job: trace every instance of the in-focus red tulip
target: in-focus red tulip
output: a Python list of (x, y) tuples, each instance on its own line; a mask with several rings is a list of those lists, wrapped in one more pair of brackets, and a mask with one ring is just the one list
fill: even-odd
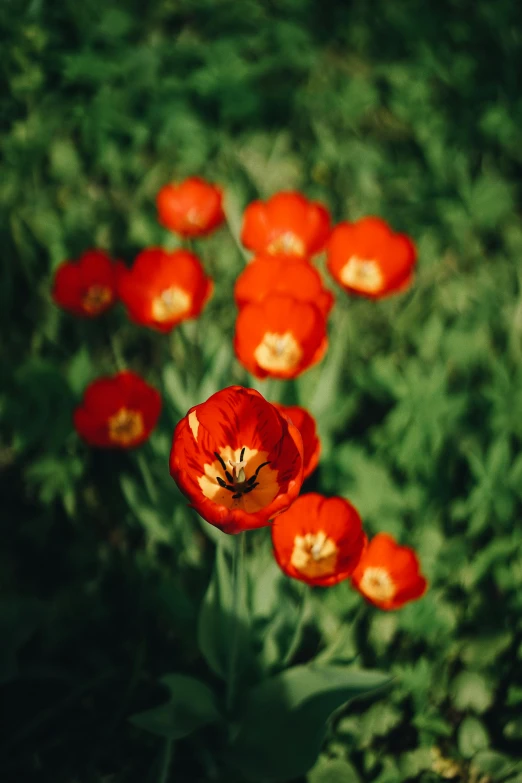
[(159, 418), (161, 407), (161, 398), (159, 392), (147, 383), (138, 375), (130, 371), (121, 371), (111, 377), (102, 377), (91, 383), (85, 391), (82, 404), (74, 411), (74, 426), (80, 436), (92, 446), (127, 449), (138, 446), (148, 439)]
[(314, 471), (317, 466), (321, 449), (320, 442), (317, 432), (317, 427), (316, 422), (312, 415), (304, 408), (300, 406), (287, 406), (277, 403), (272, 403), (283, 415), (288, 416), (298, 429), (301, 435), (303, 443), (303, 464), (304, 466), (303, 479), (305, 479)]
[(101, 314), (113, 305), (116, 299), (116, 278), (115, 267), (109, 256), (104, 251), (92, 249), (87, 251), (76, 261), (65, 261), (56, 270), (52, 294), (54, 301), (61, 307), (79, 316), (92, 318)]
[(418, 558), (413, 549), (398, 545), (392, 536), (385, 533), (379, 533), (368, 544), (352, 576), (352, 584), (368, 601), (383, 610), (398, 609), (408, 602), (420, 598), (427, 590), (427, 581), (421, 573)]
[(266, 203), (258, 200), (249, 204), (245, 210), (241, 235), (241, 240), (244, 246), (258, 254), (263, 253), (273, 255), (280, 254), (308, 258), (323, 250), (331, 230), (330, 218), (327, 210), (322, 204), (310, 201), (298, 192), (280, 192), (271, 197)]
[(206, 276), (200, 261), (194, 254), (184, 250), (169, 252), (159, 248), (150, 248), (141, 252), (137, 257), (132, 268), (128, 269), (121, 263), (117, 265), (117, 275), (118, 293), (128, 312), (130, 319), (136, 323), (156, 329), (163, 332), (168, 332), (183, 321), (198, 316), (211, 295), (213, 288), (212, 280)]
[(179, 184), (171, 183), (162, 187), (157, 196), (157, 205), (159, 222), (167, 228), (183, 237), (189, 238), (208, 235), (223, 223), (225, 219), (222, 204), (222, 193), (221, 188), (207, 182), (198, 176), (186, 178)]
[(275, 557), (282, 570), (289, 576), (312, 585), (323, 586), (331, 586), (351, 576), (358, 563), (366, 541), (358, 511), (349, 502), (339, 497), (328, 498), (316, 493), (309, 493), (299, 497), (290, 508), (275, 520), (272, 529), (272, 539)]
[(261, 255), (248, 264), (238, 278), (235, 285), (234, 294), (236, 304), (240, 307), (250, 303), (258, 303), (263, 301), (267, 296), (275, 294), (284, 294), (292, 296), (295, 300), (313, 302), (326, 317), (329, 313), (334, 303), (334, 296), (329, 290), (325, 289), (319, 272), (310, 264), (305, 262), (301, 259), (279, 255), (275, 256)]
[(205, 402), (193, 407), (175, 428), (170, 459), (171, 474), (194, 508), (203, 519), (227, 533), (236, 533), (268, 525), (273, 518), (290, 506), (299, 493), (303, 479), (302, 440), (297, 428), (255, 390), (233, 385), (216, 393)]
[(407, 235), (393, 232), (385, 221), (377, 217), (367, 217), (353, 223), (343, 222), (334, 228), (327, 246), (327, 263), (329, 271), (335, 279), (346, 291), (370, 298), (377, 299), (406, 290), (411, 285), (416, 261), (416, 250), (412, 241)]
[(316, 305), (310, 302), (299, 301), (288, 295), (270, 295), (260, 303), (248, 304), (241, 309), (237, 317), (234, 341), (234, 347), (237, 358), (255, 377), (264, 378), (268, 376), (285, 379), (294, 378), (322, 359), (326, 350), (328, 342), (324, 315)]

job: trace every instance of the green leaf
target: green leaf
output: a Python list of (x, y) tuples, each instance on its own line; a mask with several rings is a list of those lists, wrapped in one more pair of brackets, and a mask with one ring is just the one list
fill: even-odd
[(219, 720), (220, 716), (213, 691), (204, 683), (192, 677), (179, 674), (169, 674), (161, 678), (161, 682), (168, 688), (171, 695), (167, 703), (134, 715), (129, 719), (133, 724), (154, 734), (172, 740), (176, 740), (188, 735), (205, 725)]
[(452, 685), (453, 703), (458, 710), (472, 710), (480, 714), (489, 708), (493, 700), (493, 695), (486, 679), (481, 675), (475, 672), (463, 671), (454, 680)]
[(225, 679), (227, 678), (231, 651), (231, 634), (238, 632), (236, 662), (238, 667), (244, 667), (249, 659), (249, 636), (244, 595), (240, 595), (236, 605), (238, 617), (233, 616), (234, 606), (232, 564), (224, 546), (217, 544), (216, 557), (212, 576), (201, 606), (198, 619), (198, 641), (199, 647), (208, 664), (215, 674)]
[(231, 753), (231, 760), (249, 781), (287, 781), (307, 773), (313, 765), (320, 751), (325, 735), (327, 721), (334, 712), (353, 698), (369, 693), (388, 684), (391, 680), (390, 676), (377, 671), (357, 671), (335, 666), (317, 667), (305, 665), (294, 667), (266, 680), (248, 692), (238, 718), (239, 729)]
[(489, 738), (486, 730), (480, 720), (472, 716), (468, 716), (462, 722), (459, 728), (458, 737), (458, 745), (460, 753), (466, 758), (471, 758), (478, 751), (486, 749), (489, 745)]
[(473, 767), (482, 773), (489, 776), (494, 780), (504, 779), (508, 775), (520, 771), (520, 764), (515, 763), (507, 756), (496, 751), (490, 750), (481, 750), (473, 757)]
[(356, 770), (350, 763), (341, 759), (330, 759), (322, 756), (307, 776), (308, 783), (359, 783), (360, 779)]

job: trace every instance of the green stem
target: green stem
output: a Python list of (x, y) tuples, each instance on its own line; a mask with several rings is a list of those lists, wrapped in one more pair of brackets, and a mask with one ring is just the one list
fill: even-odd
[(343, 625), (339, 632), (339, 634), (332, 644), (325, 648), (314, 660), (315, 663), (322, 664), (328, 663), (336, 657), (344, 648), (350, 640), (350, 636), (354, 627), (359, 621), (366, 609), (366, 605), (361, 603), (350, 622)]
[(113, 332), (108, 330), (108, 338), (111, 349), (113, 356), (114, 363), (118, 371), (126, 370), (126, 363), (118, 341)]
[(302, 582), (301, 587), (300, 602), (298, 610), (298, 614), (294, 631), (290, 644), (284, 657), (282, 663), (282, 668), (286, 667), (292, 660), (299, 647), (301, 640), (308, 603), (307, 598), (309, 594), (308, 586)]
[(239, 609), (244, 593), (244, 570), (245, 550), (246, 542), (245, 533), (240, 533), (235, 536), (234, 544), (233, 559), (232, 589), (233, 601), (231, 610), (230, 627), (230, 655), (227, 681), (226, 704), (227, 711), (231, 710), (234, 701), (236, 680), (236, 675), (239, 633), (240, 628), (239, 617)]
[(158, 492), (151, 472), (144, 454), (142, 450), (138, 450), (136, 453), (136, 461), (140, 470), (146, 490), (150, 500), (154, 505), (157, 504), (158, 498)]
[(163, 747), (161, 764), (159, 777), (158, 778), (158, 783), (167, 783), (172, 756), (172, 751), (173, 739), (166, 739)]

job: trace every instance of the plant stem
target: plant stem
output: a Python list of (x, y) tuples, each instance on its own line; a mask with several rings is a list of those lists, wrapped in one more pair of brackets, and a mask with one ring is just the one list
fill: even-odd
[(167, 783), (172, 755), (172, 747), (173, 743), (172, 739), (166, 739), (164, 744), (161, 763), (160, 772), (158, 779), (158, 783)]
[(143, 479), (144, 484), (148, 495), (151, 502), (155, 505), (158, 500), (158, 494), (156, 486), (146, 459), (142, 450), (141, 449), (136, 452), (136, 460)]
[(359, 621), (366, 609), (366, 605), (361, 601), (361, 605), (357, 608), (351, 621), (344, 624), (339, 631), (337, 638), (314, 659), (314, 663), (323, 664), (328, 663), (338, 655), (349, 641), (352, 630)]
[(123, 371), (126, 367), (126, 363), (123, 356), (119, 343), (113, 332), (108, 330), (108, 338), (111, 349), (113, 356), (114, 363), (118, 371)]
[(288, 665), (292, 660), (299, 647), (301, 640), (308, 603), (307, 598), (309, 594), (308, 587), (305, 582), (300, 585), (301, 589), (300, 594), (300, 602), (298, 610), (298, 614), (294, 631), (290, 644), (284, 657), (282, 663), (282, 668)]
[(235, 536), (233, 556), (232, 589), (233, 593), (230, 623), (230, 639), (231, 637), (229, 665), (227, 682), (226, 705), (227, 711), (231, 710), (235, 695), (236, 673), (238, 646), (238, 640), (240, 627), (239, 618), (239, 609), (244, 596), (244, 566), (246, 539), (244, 533), (240, 533)]

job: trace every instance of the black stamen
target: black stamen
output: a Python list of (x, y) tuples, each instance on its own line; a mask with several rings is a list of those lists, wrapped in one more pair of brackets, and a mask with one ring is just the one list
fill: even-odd
[(256, 478), (257, 478), (259, 471), (265, 466), (271, 464), (267, 461), (258, 466), (258, 467), (255, 472), (253, 477)]
[(233, 494), (232, 497), (234, 499), (240, 499), (242, 497), (242, 493), (240, 491), (239, 493)]
[(228, 481), (233, 485), (234, 479), (232, 475), (229, 471), (225, 470), (225, 474)]
[(250, 486), (249, 486), (243, 490), (243, 494), (246, 494), (254, 490), (259, 484), (258, 482), (257, 482)]
[(245, 447), (243, 447), (240, 454), (240, 461), (243, 461), (244, 457), (245, 449)]
[(217, 476), (216, 479), (219, 485), (224, 488), (227, 488), (227, 484), (226, 483), (221, 477)]
[(224, 471), (226, 471), (226, 465), (222, 457), (216, 452), (213, 452), (220, 463)]

